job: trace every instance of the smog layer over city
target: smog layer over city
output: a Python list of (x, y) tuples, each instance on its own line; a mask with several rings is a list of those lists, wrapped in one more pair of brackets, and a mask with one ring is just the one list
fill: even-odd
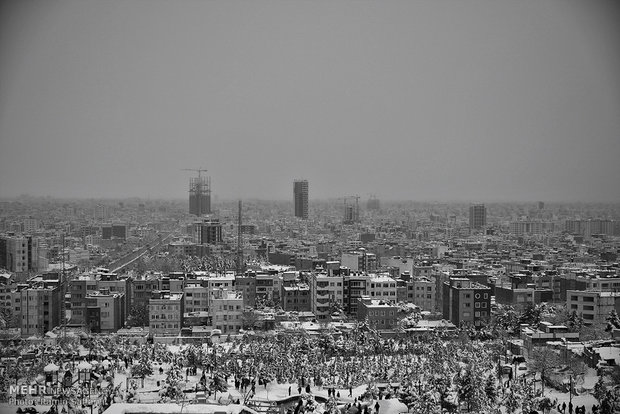
[(16, 0), (0, 2), (0, 414), (365, 413), (609, 414), (620, 412), (620, 50), (620, 7), (612, 1), (319, 1)]

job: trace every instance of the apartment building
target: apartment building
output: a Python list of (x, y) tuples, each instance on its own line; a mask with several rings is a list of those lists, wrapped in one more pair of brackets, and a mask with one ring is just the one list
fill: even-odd
[(615, 309), (620, 314), (620, 292), (599, 291), (589, 290), (585, 291), (571, 290), (567, 290), (567, 307), (569, 312), (575, 311), (584, 318), (584, 324), (589, 325), (600, 323), (604, 323), (610, 312)]
[(371, 299), (375, 299), (387, 301), (396, 302), (397, 298), (397, 287), (396, 280), (388, 276), (382, 275), (370, 275), (368, 293)]
[(311, 312), (313, 312), (317, 320), (323, 321), (329, 319), (332, 311), (332, 306), (337, 303), (343, 305), (343, 276), (329, 276), (326, 274), (319, 274), (313, 273), (310, 278)]
[(185, 302), (183, 293), (179, 293), (171, 294), (158, 291), (154, 291), (153, 296), (149, 301), (149, 322), (150, 334), (153, 336), (173, 336), (179, 334), (182, 326)]
[(104, 290), (101, 292), (94, 292), (86, 296), (87, 306), (86, 322), (85, 324), (93, 333), (113, 333), (122, 328), (126, 318), (126, 310), (125, 293), (111, 292)]
[(458, 326), (462, 324), (474, 326), (478, 328), (485, 325), (490, 316), (490, 301), (492, 293), (491, 288), (465, 278), (450, 278), (449, 282), (444, 283), (443, 288), (443, 317)]
[(358, 299), (357, 314), (358, 321), (364, 321), (368, 323), (371, 328), (379, 330), (391, 330), (396, 329), (398, 308), (395, 304), (383, 300), (373, 299), (368, 296), (363, 296)]
[(225, 290), (221, 289), (213, 292), (209, 313), (211, 317), (213, 328), (221, 330), (221, 334), (237, 334), (243, 325), (243, 315), (244, 307), (243, 298), (241, 293), (233, 290)]

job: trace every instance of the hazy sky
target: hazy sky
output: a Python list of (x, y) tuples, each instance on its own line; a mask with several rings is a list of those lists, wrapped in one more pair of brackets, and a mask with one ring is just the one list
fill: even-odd
[(20, 0), (0, 3), (0, 198), (22, 194), (82, 197), (187, 197), (189, 173), (181, 168), (208, 168), (214, 192), (220, 198), (265, 198), (292, 199), (293, 179), (308, 178), (311, 198), (374, 194), (384, 199), (492, 201), (504, 200), (542, 201), (620, 201), (620, 8), (613, 3), (594, 0), (384, 1), (288, 1)]

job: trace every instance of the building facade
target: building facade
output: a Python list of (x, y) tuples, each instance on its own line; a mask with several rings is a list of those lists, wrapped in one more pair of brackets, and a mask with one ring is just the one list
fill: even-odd
[(294, 180), (294, 210), (295, 216), (305, 220), (309, 219), (308, 218), (308, 211), (309, 189), (308, 180)]
[(485, 326), (490, 317), (491, 305), (491, 297), (492, 293), (491, 288), (465, 278), (451, 278), (443, 286), (443, 318), (449, 320), (457, 326), (462, 324), (472, 326), (478, 328)]
[(476, 204), (478, 205), (473, 205), (469, 207), (469, 225), (471, 229), (481, 229), (486, 226), (487, 222), (487, 215), (486, 206), (483, 204)]

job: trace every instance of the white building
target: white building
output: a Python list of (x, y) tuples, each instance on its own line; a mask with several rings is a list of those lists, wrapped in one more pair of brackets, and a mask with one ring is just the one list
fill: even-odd
[(214, 295), (211, 299), (211, 304), (209, 312), (212, 322), (213, 328), (221, 330), (222, 334), (237, 334), (243, 325), (243, 313), (244, 307), (242, 293), (231, 290), (219, 290), (214, 292)]

